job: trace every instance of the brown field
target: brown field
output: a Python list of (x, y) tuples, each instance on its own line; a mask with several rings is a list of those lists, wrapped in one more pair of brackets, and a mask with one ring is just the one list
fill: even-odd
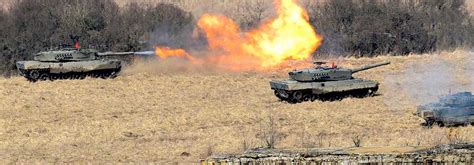
[[(335, 102), (310, 102), (293, 105), (277, 101), (269, 87), (268, 80), (287, 78), (284, 71), (260, 73), (235, 73), (221, 72), (211, 69), (180, 67), (166, 63), (155, 62), (133, 66), (125, 70), (124, 74), (113, 80), (90, 79), (79, 81), (63, 81), (30, 83), (20, 77), (0, 78), (0, 161), (5, 162), (133, 162), (192, 163), (213, 153), (234, 153), (241, 152), (244, 146), (253, 147), (263, 146), (261, 135), (268, 130), (270, 115), (274, 120), (274, 127), (279, 138), (276, 148), (335, 147), (353, 147), (351, 137), (362, 135), (362, 146), (371, 147), (385, 146), (389, 147), (428, 146), (453, 142), (474, 142), (474, 127), (446, 128), (438, 128), (428, 129), (421, 126), (422, 120), (413, 115), (418, 104), (434, 96), (429, 94), (445, 94), (451, 91), (474, 90), (473, 65), (474, 53), (465, 51), (457, 51), (433, 55), (415, 55), (404, 57), (351, 58), (338, 60), (341, 66), (353, 67), (374, 62), (392, 61), (392, 65), (359, 73), (357, 77), (377, 80), (381, 83), (380, 96), (361, 99), (350, 98)], [(441, 88), (434, 85), (427, 89), (428, 74), (434, 74), (434, 81), (443, 81), (447, 79), (451, 83), (442, 83)]]

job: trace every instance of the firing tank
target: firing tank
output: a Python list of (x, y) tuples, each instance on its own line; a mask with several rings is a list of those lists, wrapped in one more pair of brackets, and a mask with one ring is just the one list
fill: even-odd
[(365, 66), (353, 69), (340, 68), (336, 66), (328, 67), (330, 66), (322, 66), (326, 62), (314, 62), (317, 66), (313, 68), (302, 69), (289, 72), (289, 80), (274, 80), (270, 81), (270, 86), (277, 98), (290, 103), (298, 103), (306, 101), (316, 101), (314, 100), (331, 101), (340, 100), (348, 96), (361, 97), (371, 96), (375, 94), (379, 87), (379, 83), (375, 81), (356, 78), (354, 78), (352, 74), (362, 71), (390, 64), (390, 62), (384, 62)]
[(23, 76), (28, 80), (32, 82), (49, 80), (68, 79), (83, 79), (87, 77), (108, 79), (109, 78), (115, 78), (122, 69), (122, 61), (118, 59), (114, 59), (110, 57), (133, 55), (152, 55), (154, 52), (99, 52), (94, 49), (82, 49), (77, 46), (74, 48), (61, 48), (63, 49), (40, 52), (34, 55), (34, 60), (30, 61), (19, 61), (15, 63), (19, 74)]
[(417, 109), (416, 115), (424, 119), (425, 121), (425, 125), (430, 127), (435, 124), (442, 126), (451, 126), (473, 124), (474, 126), (474, 95), (470, 92), (461, 92), (441, 97), (437, 102), (430, 103), (423, 105), (418, 106)]

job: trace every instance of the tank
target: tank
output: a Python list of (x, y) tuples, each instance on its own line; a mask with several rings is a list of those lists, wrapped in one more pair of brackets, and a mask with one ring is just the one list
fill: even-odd
[(316, 66), (317, 67), (291, 71), (289, 73), (289, 80), (274, 80), (270, 81), (270, 86), (277, 98), (290, 103), (298, 103), (306, 101), (316, 101), (314, 100), (331, 101), (340, 100), (348, 96), (361, 97), (371, 96), (375, 94), (379, 87), (379, 83), (375, 81), (356, 78), (352, 77), (354, 73), (390, 64), (390, 62), (384, 62), (365, 66), (353, 69), (340, 68), (336, 66), (329, 67), (327, 66), (322, 66), (326, 62), (315, 62)]
[(139, 55), (150, 55), (154, 53), (152, 52), (99, 52), (94, 49), (82, 49), (77, 46), (74, 48), (66, 48), (55, 50), (40, 52), (34, 55), (34, 59), (31, 61), (19, 61), (15, 63), (19, 74), (23, 76), (28, 80), (32, 82), (49, 80), (68, 79), (83, 79), (87, 77), (100, 78), (107, 79), (116, 77), (122, 68), (122, 61), (120, 60), (111, 58), (111, 56), (122, 56), (138, 54)]
[(430, 127), (435, 124), (442, 126), (454, 126), (461, 125), (474, 124), (474, 97), (471, 92), (461, 92), (441, 97), (437, 102), (430, 103), (418, 106), (417, 109), (416, 115), (420, 117), (425, 120), (425, 125)]

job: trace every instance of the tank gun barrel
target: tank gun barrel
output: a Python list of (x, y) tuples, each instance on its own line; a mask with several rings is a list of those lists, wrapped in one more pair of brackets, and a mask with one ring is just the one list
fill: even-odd
[(146, 51), (142, 52), (104, 52), (98, 53), (98, 56), (120, 56), (133, 55), (150, 56), (154, 55), (156, 53), (153, 51)]
[(388, 65), (391, 63), (388, 61), (380, 63), (379, 63), (367, 65), (359, 68), (351, 69), (352, 73), (356, 73), (362, 71), (370, 69), (377, 67), (384, 66), (384, 65)]
[(134, 52), (135, 55), (152, 56), (156, 55), (155, 54), (155, 52), (153, 51), (144, 51), (142, 52)]

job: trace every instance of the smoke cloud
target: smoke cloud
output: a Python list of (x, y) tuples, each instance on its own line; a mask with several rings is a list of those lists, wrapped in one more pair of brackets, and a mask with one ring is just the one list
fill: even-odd
[[(474, 91), (474, 65), (474, 52), (456, 51), (453, 53), (443, 53), (435, 55), (415, 57), (418, 58), (415, 62), (408, 61), (404, 68), (399, 68), (403, 70), (403, 71), (396, 74), (390, 73), (386, 75), (385, 85), (390, 95), (386, 101), (394, 110), (398, 110), (404, 104), (409, 102), (420, 105), (436, 101), (442, 96), (464, 91)], [(464, 59), (461, 61), (455, 61), (451, 59)], [(459, 56), (462, 58), (450, 58), (454, 56)]]

